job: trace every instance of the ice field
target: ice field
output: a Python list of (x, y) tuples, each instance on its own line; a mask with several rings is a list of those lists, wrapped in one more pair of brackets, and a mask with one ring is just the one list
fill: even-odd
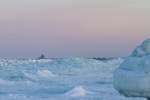
[(119, 65), (123, 62), (123, 58), (120, 58), (109, 60), (102, 61), (93, 59), (81, 58), (65, 58), (63, 59), (50, 59), (36, 60), (30, 59), (26, 60), (20, 59), (1, 59), (0, 62), (0, 100), (144, 100), (146, 99), (138, 98), (127, 98), (119, 94), (114, 88), (112, 84), (112, 79), (114, 70), (119, 67)]

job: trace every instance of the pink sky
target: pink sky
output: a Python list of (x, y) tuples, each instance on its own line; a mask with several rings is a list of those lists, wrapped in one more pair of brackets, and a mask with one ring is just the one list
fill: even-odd
[(3, 57), (33, 57), (37, 56), (42, 53), (44, 53), (49, 57), (63, 57), (80, 56), (87, 57), (100, 56), (98, 57), (107, 56), (125, 56), (129, 55), (132, 50), (140, 43), (145, 39), (150, 37), (150, 1), (148, 0), (12, 0), (14, 1), (6, 0), (0, 0), (0, 47), (1, 45), (0, 56)]

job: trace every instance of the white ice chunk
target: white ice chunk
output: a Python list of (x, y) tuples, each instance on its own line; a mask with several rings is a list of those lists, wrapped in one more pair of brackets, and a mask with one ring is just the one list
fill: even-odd
[(44, 78), (55, 77), (55, 76), (51, 71), (47, 70), (43, 69), (45, 70), (39, 70), (37, 71), (37, 75)]
[(66, 93), (66, 95), (68, 95), (72, 97), (78, 97), (85, 96), (89, 93), (85, 88), (84, 90), (83, 86), (78, 86), (74, 88), (73, 89)]

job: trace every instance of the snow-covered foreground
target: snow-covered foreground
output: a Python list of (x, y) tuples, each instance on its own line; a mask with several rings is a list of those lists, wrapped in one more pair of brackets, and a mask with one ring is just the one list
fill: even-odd
[(1, 59), (0, 62), (0, 100), (144, 100), (146, 99), (138, 98), (127, 98), (123, 96), (122, 96), (113, 88), (112, 81), (113, 71), (122, 63), (123, 59), (116, 59), (105, 61), (100, 61), (92, 59), (76, 58), (67, 58), (69, 59), (38, 60), (13, 60)]

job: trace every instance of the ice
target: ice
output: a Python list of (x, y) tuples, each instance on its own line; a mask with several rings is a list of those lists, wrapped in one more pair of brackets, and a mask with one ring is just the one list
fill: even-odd
[(90, 92), (83, 88), (85, 87), (82, 86), (76, 86), (78, 87), (74, 87), (73, 89), (66, 93), (66, 95), (73, 97), (85, 96), (90, 93)]
[(46, 80), (57, 76), (55, 75), (50, 71), (46, 69), (42, 69), (40, 70), (39, 70), (35, 73), (31, 73), (33, 74), (25, 72), (24, 73), (25, 77), (30, 80), (34, 80), (37, 81), (35, 80), (45, 79)]
[(1, 87), (3, 85), (14, 85), (15, 83), (11, 81), (0, 79), (0, 83)]
[(55, 75), (50, 71), (45, 69), (43, 70), (38, 70), (37, 75), (38, 75), (43, 78), (55, 77)]
[[(125, 60), (121, 58), (111, 59), (113, 60), (107, 60), (103, 61), (85, 58), (60, 58), (58, 59), (43, 59), (39, 60), (31, 59), (0, 59), (0, 100), (142, 100), (144, 99), (137, 98), (135, 99), (131, 98), (127, 98), (119, 94), (113, 87), (112, 83), (113, 71)], [(150, 62), (146, 61), (146, 65)]]
[(142, 57), (140, 56), (145, 56), (150, 54), (150, 39), (145, 40), (140, 46), (139, 46), (134, 50), (131, 56), (133, 56), (140, 57), (138, 56)]
[(114, 86), (118, 91), (126, 96), (141, 97), (145, 97), (150, 98), (150, 84), (149, 86), (150, 80), (150, 39), (146, 39), (141, 45), (136, 48), (130, 56), (126, 58), (122, 64), (120, 66), (114, 73)]

